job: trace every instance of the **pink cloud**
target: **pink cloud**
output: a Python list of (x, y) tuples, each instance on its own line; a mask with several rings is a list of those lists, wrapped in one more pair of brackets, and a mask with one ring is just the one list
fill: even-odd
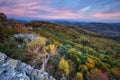
[(4, 7), (0, 10), (3, 12), (8, 15), (15, 15), (21, 17), (25, 17), (36, 13), (37, 12), (30, 10), (25, 9), (27, 8), (18, 8), (10, 10), (8, 7)]
[(36, 15), (33, 17), (39, 18), (43, 18), (56, 19), (80, 19), (84, 17), (80, 14), (74, 13), (73, 12), (68, 10), (64, 11), (56, 10), (51, 10), (51, 13), (50, 13), (46, 15), (47, 14), (43, 15), (45, 14), (41, 15)]
[(120, 13), (95, 13), (97, 14), (93, 14), (92, 16), (98, 18), (107, 18), (116, 17), (120, 17)]
[(16, 6), (23, 7), (28, 7), (33, 6), (39, 4), (38, 2), (33, 2), (29, 3), (21, 3)]
[(0, 4), (1, 3), (5, 0), (0, 0)]
[(36, 5), (38, 6), (32, 6), (27, 8), (30, 9), (35, 9), (40, 10), (49, 11), (53, 10), (53, 9), (47, 6), (39, 5), (41, 6)]
[[(32, 10), (28, 10), (31, 8), (38, 8), (39, 10), (39, 6), (36, 5), (40, 3), (36, 2), (30, 2), (26, 4), (26, 3), (19, 2), (21, 3), (11, 6), (14, 8), (10, 9), (12, 8), (8, 6), (4, 6), (0, 8), (0, 11), (3, 12), (8, 15), (15, 15), (21, 17), (25, 17), (29, 15), (36, 14), (36, 12)], [(19, 0), (22, 1), (24, 0)], [(2, 0), (0, 0), (0, 1), (1, 1)]]
[(56, 10), (52, 12), (50, 18), (52, 15), (53, 18), (57, 18), (61, 19), (61, 18), (65, 19), (63, 18), (68, 19), (80, 19), (84, 17), (81, 15), (82, 14), (71, 12), (73, 11), (67, 10), (62, 11), (60, 10)]
[[(27, 3), (27, 4), (22, 2), (24, 0), (19, 0), (21, 1), (19, 4), (13, 5), (14, 7), (12, 10), (11, 7), (7, 6), (1, 7), (1, 9), (0, 10), (7, 14), (8, 15), (15, 15), (20, 17), (31, 18), (43, 18), (58, 19), (82, 19), (83, 17), (80, 13), (76, 13), (69, 10), (61, 10), (63, 11), (59, 10), (56, 10), (48, 6), (42, 5), (42, 4), (41, 2), (31, 2)], [(41, 10), (48, 12), (48, 14), (42, 14), (39, 12), (40, 10), (43, 11)], [(51, 0), (47, 0), (45, 1), (49, 1)], [(40, 4), (41, 4), (41, 5), (37, 5)], [(34, 11), (37, 10), (39, 11)]]

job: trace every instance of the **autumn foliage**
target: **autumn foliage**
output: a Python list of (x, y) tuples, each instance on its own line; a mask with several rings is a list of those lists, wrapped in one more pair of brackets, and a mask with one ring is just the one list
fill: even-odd
[[(64, 75), (67, 77), (69, 73), (69, 66), (68, 61), (66, 61), (63, 57), (59, 63), (59, 67), (62, 71), (63, 69), (63, 75)], [(65, 73), (66, 74), (64, 74), (64, 73)]]
[(116, 68), (112, 68), (111, 70), (113, 74), (115, 77), (120, 78), (120, 69)]
[(28, 53), (34, 54), (35, 53), (40, 54), (40, 53), (44, 54), (45, 53), (45, 49), (46, 39), (42, 37), (36, 37), (35, 39), (27, 44), (27, 48), (26, 49)]
[(47, 46), (46, 49), (48, 52), (49, 53), (51, 54), (49, 55), (54, 55), (57, 49), (57, 47), (53, 44), (51, 44)]
[(109, 80), (108, 76), (99, 69), (96, 68), (92, 70), (91, 70), (89, 74), (88, 72), (88, 80)]
[(87, 58), (87, 62), (85, 63), (88, 69), (94, 68), (95, 65), (93, 60), (91, 58)]
[(81, 72), (77, 72), (76, 77), (77, 80), (83, 80), (83, 74)]

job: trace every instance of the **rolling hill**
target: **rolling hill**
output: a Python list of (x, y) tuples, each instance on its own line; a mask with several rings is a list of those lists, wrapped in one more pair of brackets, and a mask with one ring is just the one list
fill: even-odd
[(58, 24), (73, 26), (76, 27), (80, 27), (86, 29), (97, 33), (103, 35), (110, 37), (120, 37), (120, 23), (103, 23), (93, 22), (89, 22), (85, 23), (87, 22), (72, 21), (66, 21), (62, 20), (64, 21), (60, 20), (54, 20), (50, 21)]

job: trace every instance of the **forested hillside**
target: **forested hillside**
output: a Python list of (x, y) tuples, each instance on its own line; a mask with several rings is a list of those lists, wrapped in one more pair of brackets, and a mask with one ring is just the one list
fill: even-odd
[[(59, 56), (58, 55), (53, 58), (50, 59), (54, 60), (52, 62), (50, 61), (48, 66), (49, 70), (48, 71), (57, 78), (58, 78), (59, 73), (60, 73), (58, 64), (59, 60), (62, 61), (58, 58), (64, 57), (65, 60), (68, 61), (70, 69), (69, 70), (69, 75), (65, 78), (70, 79), (71, 79), (75, 77), (79, 79), (78, 80), (86, 79), (91, 80), (96, 80), (96, 78), (100, 78), (98, 80), (120, 79), (118, 78), (120, 77), (115, 75), (119, 75), (119, 71), (120, 63), (119, 64), (120, 58), (119, 60), (120, 56), (120, 43), (116, 41), (109, 39), (108, 39), (105, 37), (97, 34), (93, 32), (88, 31), (79, 27), (76, 28), (76, 27), (63, 26), (47, 22), (35, 21), (34, 21), (27, 24), (25, 25), (29, 26), (28, 25), (33, 27), (33, 31), (41, 36), (42, 36), (46, 37), (49, 43), (55, 44), (58, 48), (58, 52)], [(63, 67), (65, 67), (65, 62), (63, 62)], [(56, 71), (56, 67), (57, 69), (59, 71)], [(54, 73), (55, 72), (57, 73)]]

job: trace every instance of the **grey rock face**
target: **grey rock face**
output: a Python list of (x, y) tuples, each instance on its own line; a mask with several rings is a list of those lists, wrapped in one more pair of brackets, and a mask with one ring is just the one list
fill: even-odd
[(1, 53), (0, 54), (0, 80), (55, 80), (55, 78), (54, 78), (47, 73), (48, 72), (44, 72), (42, 71), (37, 69), (33, 69), (30, 65), (20, 62), (22, 61), (12, 59), (6, 56), (5, 54)]
[(26, 38), (30, 40), (31, 42), (34, 38), (35, 39), (36, 36), (35, 35), (31, 33), (32, 34), (14, 34), (14, 37), (17, 38)]
[(6, 61), (4, 60), (8, 57), (4, 54), (1, 54), (0, 52), (0, 65)]

